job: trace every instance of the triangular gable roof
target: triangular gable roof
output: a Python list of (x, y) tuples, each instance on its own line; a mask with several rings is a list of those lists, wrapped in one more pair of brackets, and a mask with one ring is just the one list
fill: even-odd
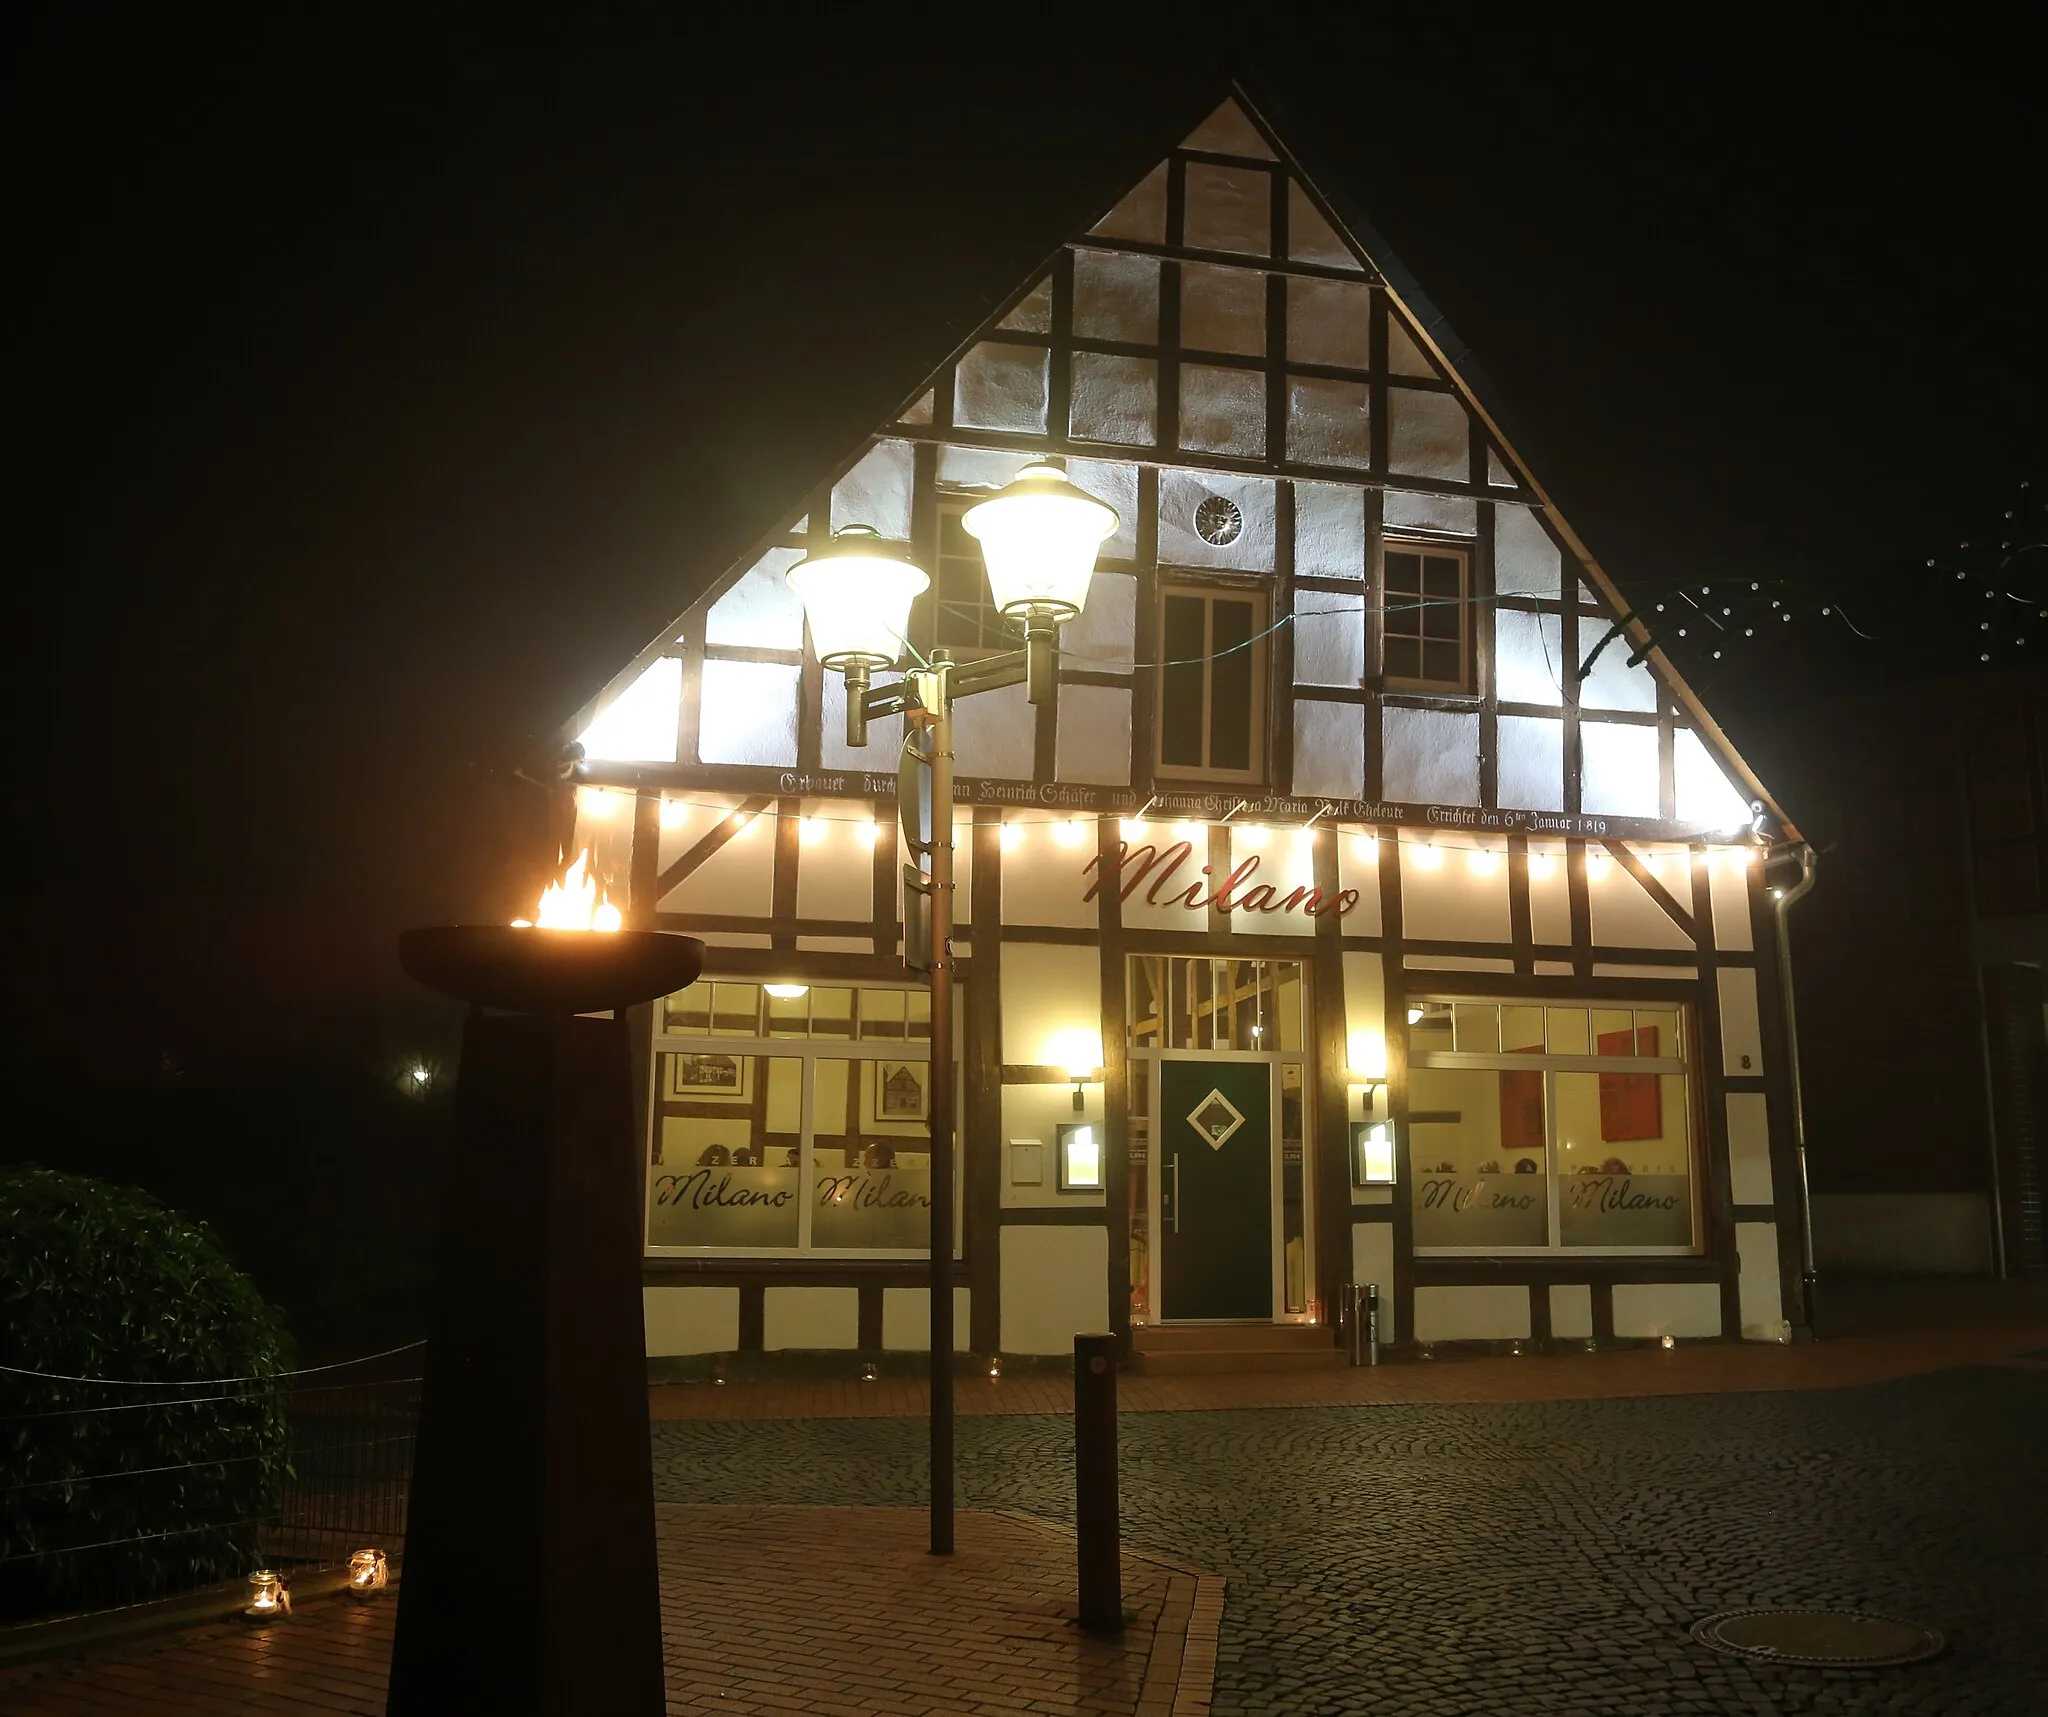
[[(1589, 595), (1626, 629), (1629, 651), (1649, 644), (1641, 624), (1626, 620), (1630, 605), (1518, 452), (1507, 409), (1476, 358), (1369, 219), (1326, 175), (1313, 176), (1268, 117), (1274, 108), (1233, 79), (1220, 102), (1205, 102), (1206, 116), (1183, 138), (1177, 149), (1213, 155), (1220, 171), (1232, 161), (1266, 161), (1285, 171), (1288, 188), (1286, 261), (1383, 288), (1390, 306), (1388, 359), (1392, 372), (1431, 376), (1454, 391), (1484, 429), (1489, 491), (1502, 501), (1522, 501), (1537, 509), (1577, 569)], [(905, 398), (901, 407), (806, 493), (824, 496), (868, 457), (893, 425), (929, 423), (933, 389), (994, 331), (1030, 326), (1050, 272), (1070, 246), (1101, 238), (1141, 252), (1151, 247), (1143, 230), (1165, 203), (1167, 167), (1162, 161), (1057, 247)], [(703, 591), (559, 731), (563, 740), (593, 732), (665, 655), (691, 615), (710, 607), (766, 556), (810, 524), (808, 508), (780, 521)], [(1662, 649), (1649, 647), (1642, 658), (1732, 780), (1794, 839), (1798, 833)], [(1364, 487), (1380, 486), (1385, 471), (1358, 476)], [(1626, 654), (1619, 640), (1607, 654)]]

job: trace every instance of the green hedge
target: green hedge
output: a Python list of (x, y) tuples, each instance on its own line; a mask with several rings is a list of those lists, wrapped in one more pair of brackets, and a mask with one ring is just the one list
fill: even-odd
[[(290, 1462), (281, 1384), (205, 1380), (271, 1378), (291, 1365), (283, 1319), (204, 1230), (136, 1190), (32, 1167), (0, 1168), (0, 1328), (7, 1333), (0, 1377), (0, 1620), (123, 1603), (246, 1574), (256, 1565), (258, 1527), (278, 1508)], [(23, 1371), (68, 1378), (146, 1380), (150, 1388), (64, 1381)]]

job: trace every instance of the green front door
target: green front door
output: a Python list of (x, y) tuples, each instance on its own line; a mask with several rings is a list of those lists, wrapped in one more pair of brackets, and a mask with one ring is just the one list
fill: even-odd
[(1269, 1319), (1273, 1316), (1271, 1134), (1271, 1066), (1266, 1060), (1167, 1060), (1160, 1061), (1159, 1150), (1162, 1201), (1160, 1270), (1161, 1316), (1168, 1320)]

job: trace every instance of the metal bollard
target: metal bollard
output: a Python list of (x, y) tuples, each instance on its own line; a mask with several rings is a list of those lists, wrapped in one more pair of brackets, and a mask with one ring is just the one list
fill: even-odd
[(1354, 1367), (1362, 1364), (1363, 1322), (1362, 1284), (1346, 1283), (1341, 1289), (1340, 1316), (1349, 1364)]
[(1074, 1343), (1074, 1420), (1076, 1463), (1076, 1536), (1080, 1627), (1093, 1632), (1120, 1632), (1124, 1626), (1121, 1584), (1118, 1483), (1117, 1344), (1114, 1335), (1076, 1335)]
[(1364, 1290), (1364, 1335), (1368, 1365), (1377, 1366), (1380, 1362), (1379, 1305), (1379, 1289), (1377, 1284), (1368, 1284)]

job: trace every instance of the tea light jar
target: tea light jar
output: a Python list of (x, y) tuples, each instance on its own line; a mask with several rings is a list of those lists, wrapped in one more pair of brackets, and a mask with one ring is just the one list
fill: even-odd
[(384, 1591), (388, 1582), (388, 1570), (386, 1554), (381, 1549), (365, 1548), (354, 1553), (350, 1559), (348, 1571), (348, 1591), (356, 1599), (367, 1599)]
[(245, 1618), (254, 1621), (266, 1621), (290, 1614), (290, 1603), (288, 1590), (278, 1575), (271, 1570), (261, 1569), (249, 1575), (250, 1601), (242, 1613)]

